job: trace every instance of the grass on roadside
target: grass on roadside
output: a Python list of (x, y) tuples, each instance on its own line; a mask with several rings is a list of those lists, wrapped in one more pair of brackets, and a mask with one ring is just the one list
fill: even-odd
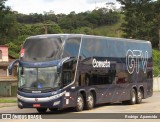
[(16, 103), (18, 101), (16, 99), (12, 99), (0, 98), (0, 103)]

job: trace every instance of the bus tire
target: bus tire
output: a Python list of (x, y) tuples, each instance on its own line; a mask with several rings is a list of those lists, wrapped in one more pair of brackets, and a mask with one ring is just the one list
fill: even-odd
[(84, 107), (84, 99), (82, 95), (83, 94), (78, 94), (77, 99), (76, 103), (77, 101), (76, 106), (75, 108), (76, 112), (82, 111)]
[(134, 105), (136, 102), (136, 93), (135, 89), (132, 89), (131, 92), (131, 97), (129, 101), (130, 106), (131, 105)]
[(45, 113), (47, 110), (47, 108), (37, 108), (37, 111), (40, 113)]
[(92, 93), (90, 92), (86, 100), (86, 108), (87, 110), (91, 110), (94, 106), (94, 97)]
[(137, 93), (136, 99), (136, 103), (139, 104), (142, 102), (143, 94), (141, 89), (139, 89)]

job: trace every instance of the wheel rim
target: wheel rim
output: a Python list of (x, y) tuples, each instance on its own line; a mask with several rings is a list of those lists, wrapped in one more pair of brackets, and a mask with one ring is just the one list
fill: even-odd
[(135, 103), (136, 101), (136, 96), (135, 92), (133, 92), (132, 97), (132, 102)]
[(88, 97), (88, 105), (91, 109), (92, 108), (94, 103), (93, 97), (94, 96), (90, 95)]
[(142, 99), (142, 94), (140, 90), (138, 93), (138, 100), (141, 101)]
[(80, 110), (84, 109), (83, 108), (83, 99), (79, 96), (77, 100), (77, 105)]

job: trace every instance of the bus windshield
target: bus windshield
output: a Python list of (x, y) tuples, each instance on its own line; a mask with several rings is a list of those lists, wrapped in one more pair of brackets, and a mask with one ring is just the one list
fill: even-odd
[(54, 90), (58, 90), (60, 87), (60, 78), (58, 74), (57, 73), (57, 68), (55, 65), (54, 67), (40, 68), (31, 68), (19, 67), (19, 82), (18, 84), (20, 89), (31, 90), (45, 90), (49, 89)]
[[(26, 39), (26, 40), (21, 51), (21, 61), (32, 62), (43, 62), (57, 60), (61, 59), (65, 57), (78, 57), (78, 55), (80, 43), (81, 38), (79, 37), (75, 37), (63, 38), (60, 36), (55, 36), (47, 37), (43, 36), (45, 37), (33, 37)], [(23, 51), (23, 56), (22, 54)]]
[(53, 38), (31, 38), (26, 40), (23, 46), (24, 54), (24, 55), (22, 59), (22, 60), (27, 61), (37, 62), (41, 61), (39, 62), (50, 61), (56, 59), (60, 59), (62, 54), (63, 46), (64, 41), (61, 40), (61, 38), (55, 37)]

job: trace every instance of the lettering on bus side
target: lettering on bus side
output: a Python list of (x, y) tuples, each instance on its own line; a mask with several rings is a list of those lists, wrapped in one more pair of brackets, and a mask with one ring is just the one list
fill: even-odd
[(143, 54), (142, 50), (128, 50), (126, 54), (126, 63), (127, 69), (130, 74), (133, 74), (136, 70), (137, 75), (139, 73), (140, 63), (141, 63), (142, 68), (144, 72), (145, 73), (146, 73), (148, 58), (148, 51), (145, 51), (145, 54)]
[(98, 61), (94, 58), (92, 62), (93, 69), (94, 68), (106, 68), (110, 67), (110, 61), (105, 60), (107, 61)]

